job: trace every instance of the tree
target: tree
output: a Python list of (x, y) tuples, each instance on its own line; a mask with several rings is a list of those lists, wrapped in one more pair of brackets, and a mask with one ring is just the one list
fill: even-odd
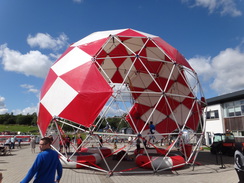
[(0, 114), (0, 124), (4, 124), (7, 120), (8, 119), (6, 114), (2, 114), (1, 116)]
[(13, 113), (10, 114), (6, 113), (5, 115), (5, 119), (4, 124), (16, 124), (16, 118), (13, 114)]
[(21, 114), (15, 115), (12, 113), (8, 113), (0, 115), (0, 124), (8, 125), (11, 124), (29, 125), (36, 125), (37, 118), (37, 114), (36, 113), (24, 115)]
[(22, 125), (31, 125), (32, 123), (33, 118), (32, 115), (26, 114), (28, 115), (24, 115), (20, 114), (21, 115), (17, 115), (17, 119), (16, 120), (17, 124)]
[(38, 114), (34, 113), (33, 112), (32, 117), (31, 125), (36, 125), (37, 123), (37, 115)]

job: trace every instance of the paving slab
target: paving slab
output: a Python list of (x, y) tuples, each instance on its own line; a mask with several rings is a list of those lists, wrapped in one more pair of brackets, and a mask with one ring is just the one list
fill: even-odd
[[(122, 174), (115, 173), (111, 176), (99, 171), (87, 169), (63, 169), (63, 176), (60, 183), (152, 183), (150, 182), (157, 183), (167, 182), (176, 183), (180, 182), (195, 183), (237, 183), (238, 179), (237, 175), (233, 167), (233, 157), (223, 156), (221, 162), (221, 158), (211, 154), (211, 153), (203, 151), (199, 153), (198, 157), (196, 160), (197, 165), (171, 172), (150, 174), (143, 172), (137, 173), (132, 173), (126, 172)], [(25, 176), (29, 169), (32, 165), (39, 151), (36, 147), (36, 153), (32, 153), (29, 146), (24, 146), (20, 149), (13, 149), (10, 155), (0, 156), (0, 170), (3, 174), (3, 183), (19, 183)], [(34, 181), (32, 179), (31, 183)]]

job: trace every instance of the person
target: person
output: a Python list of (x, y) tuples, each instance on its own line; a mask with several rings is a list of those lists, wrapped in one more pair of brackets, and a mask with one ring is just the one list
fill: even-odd
[(128, 138), (128, 144), (131, 144), (132, 138), (130, 135)]
[(65, 142), (64, 137), (62, 135), (59, 142), (59, 152), (62, 153), (63, 153), (63, 146)]
[(226, 129), (226, 134), (230, 134), (231, 133), (229, 129)]
[(117, 148), (117, 143), (118, 142), (114, 141), (114, 150), (118, 149)]
[(144, 136), (143, 138), (143, 144), (146, 149), (147, 146), (147, 140)]
[(10, 138), (9, 138), (5, 141), (4, 146), (8, 147), (8, 149), (11, 149), (11, 143)]
[(12, 136), (10, 139), (11, 143), (11, 149), (15, 149), (15, 146), (16, 136)]
[(66, 135), (64, 140), (65, 144), (65, 147), (66, 153), (69, 152), (70, 152), (70, 146), (71, 138), (67, 135)]
[(35, 153), (36, 141), (34, 136), (32, 136), (30, 140), (30, 145), (32, 154), (33, 153)]
[(238, 175), (239, 179), (239, 183), (244, 183), (244, 162), (243, 147), (242, 143), (237, 143), (235, 144), (236, 150), (234, 156), (234, 167)]
[[(149, 138), (148, 142), (148, 146), (149, 148), (152, 143), (154, 144), (155, 140), (156, 139), (154, 135), (150, 133), (148, 133)], [(152, 142), (151, 143), (151, 141), (152, 141)]]
[[(58, 153), (55, 151), (51, 149), (51, 141), (49, 137), (45, 137), (40, 140), (39, 144), (40, 150), (41, 151), (38, 155), (35, 161), (25, 177), (20, 183), (26, 183), (30, 182), (33, 177), (34, 175), (35, 177), (33, 183), (49, 183), (60, 182), (60, 180), (62, 176), (62, 166), (60, 162)], [(57, 176), (55, 181), (55, 176), (57, 170)]]
[(152, 134), (156, 133), (155, 132), (155, 126), (151, 120), (149, 127), (151, 135)]
[(81, 145), (83, 141), (83, 140), (80, 134), (78, 134), (78, 136), (76, 140), (78, 151), (82, 150), (81, 149)]
[(136, 141), (136, 145), (137, 153), (139, 153), (141, 148), (140, 147), (141, 141), (140, 137), (141, 139), (141, 135), (139, 134)]
[(0, 173), (0, 183), (2, 183), (3, 176), (1, 172)]
[(99, 136), (99, 142), (101, 148), (103, 145), (103, 140), (102, 136)]
[(5, 146), (0, 145), (0, 155), (6, 155), (7, 149), (7, 147)]
[(22, 139), (20, 138), (17, 139), (18, 143), (18, 148), (21, 148), (21, 145)]

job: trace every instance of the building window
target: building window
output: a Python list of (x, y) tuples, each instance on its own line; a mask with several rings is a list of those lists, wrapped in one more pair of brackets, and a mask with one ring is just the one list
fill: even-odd
[(234, 107), (229, 107), (228, 110), (228, 116), (231, 117), (235, 116), (234, 109)]
[(239, 137), (244, 136), (244, 131), (232, 131), (232, 133), (233, 133), (235, 137)]
[(209, 119), (218, 119), (219, 117), (218, 110), (214, 110), (212, 111), (208, 111), (206, 115), (206, 118)]
[(236, 108), (235, 106), (235, 116), (241, 116), (241, 106), (237, 106)]
[(244, 105), (242, 105), (241, 108), (242, 114), (244, 114)]
[(239, 100), (237, 101), (229, 102), (224, 104), (225, 117), (243, 116), (244, 116), (244, 100)]

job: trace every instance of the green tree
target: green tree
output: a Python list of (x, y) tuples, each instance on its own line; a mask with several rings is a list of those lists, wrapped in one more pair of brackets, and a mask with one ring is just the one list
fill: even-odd
[(4, 114), (0, 115), (0, 124), (6, 124), (4, 123), (8, 120), (7, 115), (8, 114)]
[(22, 125), (31, 125), (32, 124), (33, 116), (28, 114), (27, 115), (23, 115), (21, 114), (16, 116), (17, 119), (16, 120), (17, 124)]
[(13, 115), (13, 113), (8, 114), (8, 112), (6, 115), (7, 121), (5, 121), (5, 124), (16, 124), (16, 117), (17, 116)]
[(37, 115), (38, 114), (34, 113), (33, 112), (32, 117), (31, 125), (37, 125)]

